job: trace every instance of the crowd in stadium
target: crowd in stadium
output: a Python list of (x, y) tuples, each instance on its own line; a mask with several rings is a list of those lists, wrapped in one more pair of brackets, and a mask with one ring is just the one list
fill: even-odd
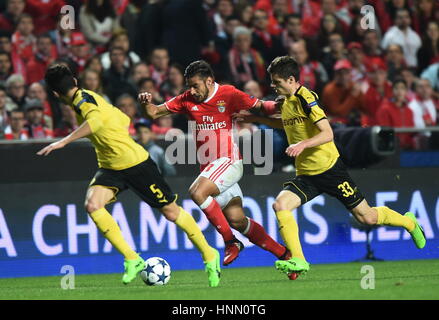
[[(59, 103), (52, 93), (47, 91), (43, 80), (46, 68), (54, 62), (67, 64), (77, 77), (81, 87), (98, 92), (132, 119), (130, 133), (134, 137), (144, 135), (144, 143), (175, 128), (187, 130), (186, 117), (168, 116), (153, 122), (144, 119), (136, 99), (138, 93), (147, 91), (153, 94), (155, 104), (159, 104), (185, 91), (184, 68), (193, 60), (204, 59), (213, 66), (217, 82), (231, 84), (258, 98), (274, 99), (266, 69), (274, 57), (282, 55), (292, 55), (301, 66), (300, 83), (319, 94), (321, 104), (334, 125), (345, 126), (363, 126), (418, 127), (435, 126), (438, 120), (439, 78), (439, 2), (432, 0), (186, 0), (1, 0), (0, 6), (0, 139), (40, 139), (66, 136), (77, 127), (75, 114), (71, 107)], [(429, 133), (399, 135), (401, 147), (407, 149), (423, 149)], [(60, 11), (65, 4), (75, 10)], [(373, 5), (374, 11), (365, 10), (365, 5)], [(65, 28), (74, 22), (74, 29)]]

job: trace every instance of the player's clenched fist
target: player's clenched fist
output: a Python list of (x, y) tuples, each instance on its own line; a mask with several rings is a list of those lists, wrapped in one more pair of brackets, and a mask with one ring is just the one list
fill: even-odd
[(150, 104), (152, 100), (152, 94), (147, 92), (143, 92), (138, 95), (138, 99), (139, 103), (144, 104)]

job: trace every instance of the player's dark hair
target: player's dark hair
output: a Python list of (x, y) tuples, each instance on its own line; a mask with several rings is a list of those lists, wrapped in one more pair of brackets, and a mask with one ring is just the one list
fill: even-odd
[(62, 64), (54, 64), (49, 67), (46, 72), (45, 77), (45, 81), (49, 89), (58, 93), (58, 94), (65, 95), (69, 92), (68, 91), (76, 86), (75, 80), (73, 74), (70, 69), (66, 66)]
[(203, 79), (205, 79), (209, 77), (214, 78), (214, 74), (212, 69), (211, 67), (206, 61), (202, 60), (198, 60), (193, 62), (189, 64), (185, 70), (184, 74), (184, 78), (187, 79), (193, 78), (194, 76), (198, 76)]
[(271, 75), (276, 75), (280, 77), (285, 80), (292, 76), (298, 81), (300, 77), (300, 71), (299, 66), (295, 59), (289, 56), (281, 56), (274, 59), (270, 64), (267, 70)]

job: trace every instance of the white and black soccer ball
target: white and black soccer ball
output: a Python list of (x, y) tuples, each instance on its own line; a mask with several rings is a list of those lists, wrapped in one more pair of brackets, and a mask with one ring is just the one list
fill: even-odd
[(170, 266), (167, 261), (162, 258), (158, 257), (151, 257), (145, 261), (145, 268), (140, 274), (142, 279), (147, 285), (151, 286), (164, 285), (168, 283), (171, 277), (171, 270)]

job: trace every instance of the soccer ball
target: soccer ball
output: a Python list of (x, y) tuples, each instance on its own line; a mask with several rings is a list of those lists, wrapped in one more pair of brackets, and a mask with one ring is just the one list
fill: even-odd
[(171, 277), (171, 270), (170, 266), (167, 261), (159, 257), (151, 257), (145, 261), (145, 268), (140, 274), (142, 279), (147, 285), (151, 286), (164, 285), (168, 283)]

